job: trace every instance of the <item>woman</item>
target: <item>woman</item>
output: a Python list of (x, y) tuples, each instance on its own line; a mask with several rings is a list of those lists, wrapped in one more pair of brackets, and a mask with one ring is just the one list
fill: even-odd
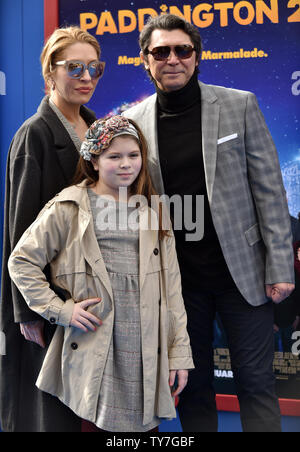
[(11, 432), (24, 431), (80, 431), (80, 421), (54, 398), (42, 393), (35, 388), (35, 380), (45, 354), (43, 347), (47, 345), (54, 332), (35, 315), (28, 308), (20, 293), (10, 280), (7, 270), (7, 262), (11, 251), (25, 230), (30, 225), (46, 202), (62, 189), (70, 184), (78, 162), (80, 145), (88, 128), (96, 118), (93, 112), (83, 106), (91, 98), (104, 69), (104, 63), (100, 62), (100, 47), (96, 39), (76, 26), (56, 30), (46, 43), (41, 55), (43, 74), (49, 94), (43, 99), (36, 114), (30, 118), (23, 124), (14, 137), (8, 154), (6, 180), (5, 218), (2, 269), (1, 317), (1, 331), (5, 333), (7, 346), (6, 355), (1, 357), (0, 372), (1, 391), (0, 408), (2, 430)]
[[(174, 399), (185, 387), (188, 377), (188, 369), (194, 368), (186, 326), (186, 316), (181, 291), (181, 282), (173, 234), (162, 226), (162, 221), (151, 221), (159, 217), (153, 208), (155, 193), (148, 173), (146, 145), (144, 137), (134, 122), (120, 116), (114, 116), (106, 120), (98, 120), (92, 125), (82, 146), (82, 158), (76, 177), (79, 184), (66, 189), (49, 202), (15, 247), (8, 264), (11, 277), (24, 296), (30, 308), (47, 320), (59, 325), (50, 346), (37, 381), (39, 389), (55, 395), (87, 422), (91, 422), (94, 428), (114, 432), (149, 432), (158, 427), (161, 418), (176, 417)], [(51, 279), (54, 285), (64, 289), (68, 296), (65, 302), (50, 289), (42, 272), (46, 263), (51, 263)], [(176, 374), (179, 380), (177, 389), (173, 388)]]

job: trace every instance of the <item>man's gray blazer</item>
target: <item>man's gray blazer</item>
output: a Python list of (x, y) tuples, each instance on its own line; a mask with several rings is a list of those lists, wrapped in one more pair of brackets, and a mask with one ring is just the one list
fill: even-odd
[[(249, 92), (208, 85), (199, 82), (201, 90), (202, 106), (202, 138), (203, 154), (207, 191), (214, 225), (230, 272), (239, 290), (250, 305), (258, 306), (267, 302), (265, 284), (294, 282), (293, 255), (290, 220), (277, 153), (275, 146), (257, 102), (255, 95)], [(157, 128), (157, 95), (154, 94), (139, 104), (124, 112), (125, 116), (134, 120), (141, 128), (148, 142), (149, 150), (149, 166), (152, 179), (159, 194), (164, 194), (164, 189), (158, 151)]]

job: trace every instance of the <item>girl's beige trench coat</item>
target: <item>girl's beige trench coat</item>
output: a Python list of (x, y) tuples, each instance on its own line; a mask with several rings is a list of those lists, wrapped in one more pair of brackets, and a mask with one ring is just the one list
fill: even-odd
[[(112, 289), (103, 259), (96, 239), (85, 181), (78, 186), (73, 186), (64, 190), (48, 203), (22, 237), (11, 255), (8, 265), (10, 276), (31, 308), (51, 323), (58, 325), (48, 350), (36, 384), (42, 390), (56, 396), (82, 418), (95, 423), (101, 382), (112, 335), (114, 320), (114, 305)], [(144, 401), (144, 424), (151, 422), (153, 415), (163, 418), (176, 418), (176, 411), (168, 382), (170, 370), (194, 368), (186, 325), (187, 320), (181, 293), (181, 282), (173, 235), (158, 241), (158, 231), (147, 228), (150, 216), (148, 206), (143, 205), (139, 209), (140, 244), (140, 303)], [(86, 333), (70, 325), (74, 303), (99, 296), (102, 301), (88, 310), (103, 320), (103, 324), (95, 331)], [(52, 284), (65, 292), (65, 302), (51, 289), (42, 270), (50, 262)]]

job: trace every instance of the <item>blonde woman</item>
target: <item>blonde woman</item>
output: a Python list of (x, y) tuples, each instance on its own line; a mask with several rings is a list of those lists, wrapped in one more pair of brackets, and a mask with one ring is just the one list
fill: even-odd
[(55, 399), (36, 390), (35, 381), (48, 344), (53, 334), (53, 330), (28, 308), (23, 298), (10, 279), (7, 270), (7, 261), (13, 247), (47, 201), (71, 182), (77, 165), (81, 143), (88, 128), (96, 118), (93, 112), (84, 106), (91, 98), (104, 71), (104, 63), (100, 61), (101, 51), (98, 42), (93, 36), (77, 27), (69, 27), (55, 30), (46, 43), (41, 55), (42, 70), (47, 89), (47, 94), (42, 101), (35, 115), (28, 119), (17, 132), (12, 141), (7, 160), (4, 239), (4, 251), (2, 263), (1, 323), (0, 328), (6, 336), (7, 347), (6, 355), (0, 357), (0, 422), (3, 430), (8, 432), (29, 431), (76, 431), (80, 429), (80, 423), (77, 418)]

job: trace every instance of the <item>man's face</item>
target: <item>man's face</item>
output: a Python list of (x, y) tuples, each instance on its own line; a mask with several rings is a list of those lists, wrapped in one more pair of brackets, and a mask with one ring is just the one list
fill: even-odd
[(187, 59), (179, 59), (174, 50), (174, 46), (181, 45), (188, 45), (193, 46), (190, 36), (180, 29), (170, 31), (157, 29), (152, 32), (150, 44), (148, 48), (150, 51), (157, 47), (164, 46), (170, 46), (172, 49), (168, 58), (163, 61), (156, 61), (151, 54), (147, 54), (147, 61), (141, 52), (141, 57), (144, 61), (145, 68), (150, 71), (152, 76), (161, 90), (168, 92), (179, 90), (187, 84), (194, 73), (195, 69), (198, 65), (198, 62), (196, 58), (196, 53), (194, 50), (191, 57)]

